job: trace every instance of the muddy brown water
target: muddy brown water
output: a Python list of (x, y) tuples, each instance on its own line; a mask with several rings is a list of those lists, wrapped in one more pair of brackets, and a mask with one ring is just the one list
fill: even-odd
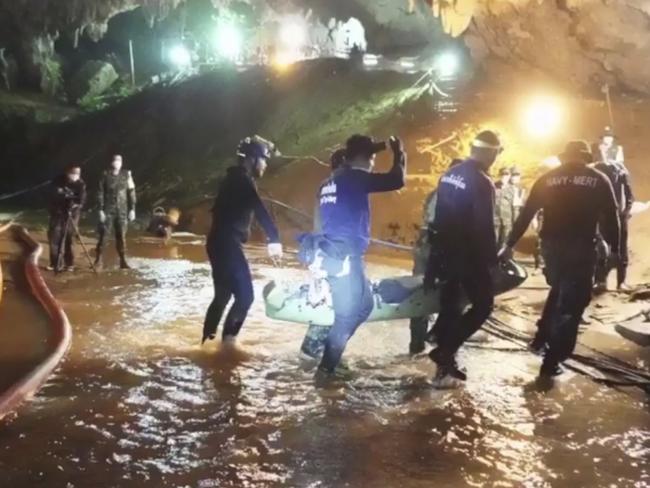
[[(305, 327), (269, 321), (258, 298), (243, 331), (238, 352), (221, 351), (214, 343), (199, 347), (203, 314), (212, 296), (210, 273), (201, 245), (164, 246), (144, 244), (132, 245), (134, 271), (107, 270), (98, 278), (85, 271), (48, 280), (67, 312), (75, 329), (70, 355), (39, 395), (12, 420), (0, 425), (0, 487), (355, 487), (563, 486), (650, 487), (650, 409), (644, 395), (600, 386), (582, 376), (568, 372), (551, 392), (542, 393), (533, 386), (540, 359), (525, 353), (466, 347), (460, 356), (470, 375), (465, 389), (437, 393), (428, 384), (434, 369), (426, 357), (412, 359), (407, 356), (408, 326), (405, 321), (364, 326), (353, 338), (346, 353), (354, 378), (327, 389), (315, 389), (311, 374), (300, 370), (297, 354)], [(257, 296), (269, 278), (300, 280), (302, 271), (295, 268), (278, 271), (257, 250), (251, 250)], [(12, 293), (5, 298), (16, 321), (31, 322), (33, 310), (18, 306)], [(369, 268), (375, 276), (402, 273), (376, 263)], [(629, 356), (645, 354), (632, 346), (624, 346)]]

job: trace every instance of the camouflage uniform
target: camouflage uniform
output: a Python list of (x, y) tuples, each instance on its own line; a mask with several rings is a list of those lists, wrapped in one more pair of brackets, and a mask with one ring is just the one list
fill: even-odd
[(515, 207), (515, 194), (516, 188), (510, 184), (504, 184), (498, 181), (495, 185), (496, 190), (495, 197), (495, 212), (494, 219), (495, 231), (497, 239), (497, 249), (503, 247), (512, 229), (514, 221), (517, 211)]
[[(436, 192), (432, 191), (426, 198), (423, 208), (423, 223), (417, 240), (413, 250), (413, 276), (421, 276), (425, 274), (427, 263), (431, 250), (431, 244), (429, 241), (429, 227), (433, 223), (435, 215), (436, 197)], [(415, 317), (410, 320), (410, 325), (411, 341), (409, 347), (410, 353), (415, 354), (423, 351), (425, 347), (425, 342), (429, 321), (429, 317)]]
[(122, 264), (126, 263), (125, 253), (126, 249), (125, 239), (128, 226), (128, 213), (135, 210), (136, 202), (135, 186), (130, 171), (122, 170), (116, 175), (110, 170), (104, 172), (100, 180), (98, 195), (98, 201), (99, 211), (103, 211), (106, 216), (105, 222), (99, 224), (99, 237), (96, 250), (96, 262), (100, 263), (108, 235), (114, 230), (117, 250)]

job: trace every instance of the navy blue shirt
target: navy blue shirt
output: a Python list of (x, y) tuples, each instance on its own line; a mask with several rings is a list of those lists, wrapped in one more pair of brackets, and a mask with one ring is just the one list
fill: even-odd
[(468, 159), (450, 169), (441, 177), (437, 191), (434, 227), (441, 237), (441, 243), (448, 251), (459, 253), (468, 259), (490, 265), (497, 262), (496, 240), (493, 215), (495, 193), (494, 184), (476, 160)]
[(392, 169), (386, 173), (372, 173), (348, 167), (340, 168), (331, 175), (319, 188), (319, 209), (321, 224), (321, 230), (324, 235), (335, 238), (344, 238), (352, 244), (352, 252), (362, 254), (367, 250), (370, 238), (370, 214), (369, 193), (386, 192), (401, 189), (405, 183), (405, 172), (406, 158), (405, 153), (396, 154)]

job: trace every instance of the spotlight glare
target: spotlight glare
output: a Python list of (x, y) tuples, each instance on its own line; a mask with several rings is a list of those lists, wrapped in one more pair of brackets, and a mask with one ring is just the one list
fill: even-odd
[(281, 28), (280, 33), (280, 42), (286, 47), (297, 49), (303, 47), (306, 41), (307, 34), (306, 29), (304, 26), (294, 21), (286, 22)]
[(180, 69), (188, 67), (191, 65), (191, 54), (189, 50), (184, 46), (180, 45), (176, 45), (169, 50), (169, 59), (171, 63)]
[(451, 52), (445, 52), (438, 56), (434, 64), (434, 69), (438, 72), (439, 76), (444, 78), (453, 77), (458, 71), (460, 66), (460, 62), (458, 56)]
[(533, 98), (526, 107), (523, 113), (523, 125), (528, 134), (537, 138), (546, 138), (557, 133), (562, 121), (564, 113), (561, 103), (555, 98), (546, 96)]
[(243, 41), (241, 33), (237, 27), (230, 23), (222, 23), (217, 26), (214, 39), (216, 51), (225, 58), (232, 60), (238, 58), (241, 53), (243, 45)]

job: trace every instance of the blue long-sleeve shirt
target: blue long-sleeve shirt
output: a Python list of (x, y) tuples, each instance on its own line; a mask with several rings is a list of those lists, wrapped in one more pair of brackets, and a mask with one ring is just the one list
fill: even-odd
[(491, 265), (497, 261), (496, 237), (493, 222), (493, 215), (495, 191), (493, 183), (477, 161), (469, 159), (449, 169), (441, 178), (437, 191), (434, 228), (440, 235), (441, 243), (447, 251), (457, 253), (475, 262)]
[(373, 173), (347, 167), (337, 170), (320, 186), (318, 194), (321, 231), (327, 236), (335, 238), (344, 238), (350, 242), (354, 253), (364, 254), (368, 247), (370, 238), (370, 214), (369, 193), (395, 191), (405, 186), (406, 154), (400, 153), (395, 155), (392, 169), (385, 173)]

